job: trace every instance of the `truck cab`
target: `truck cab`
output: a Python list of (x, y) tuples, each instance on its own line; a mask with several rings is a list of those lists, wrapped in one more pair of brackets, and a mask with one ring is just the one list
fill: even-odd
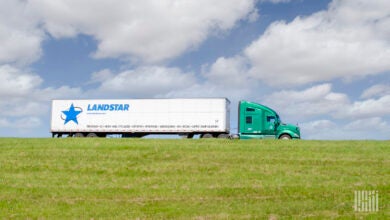
[(278, 114), (272, 109), (266, 106), (259, 104), (251, 102), (245, 101), (240, 101), (239, 105), (238, 114), (238, 128), (240, 139), (300, 139), (300, 131), (299, 127), (290, 124), (286, 124), (282, 123), (280, 118)]

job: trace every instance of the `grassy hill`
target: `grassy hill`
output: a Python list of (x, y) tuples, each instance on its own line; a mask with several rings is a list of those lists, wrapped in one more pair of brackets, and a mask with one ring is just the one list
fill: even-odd
[[(165, 218), (184, 219), (271, 219), (296, 218), (350, 218), (371, 217), (375, 219), (383, 219), (389, 216), (390, 168), (390, 141), (268, 141), (194, 140), (116, 139), (66, 139), (0, 139), (0, 218), (75, 218), (89, 219), (93, 218), (146, 219)], [(379, 212), (363, 213), (354, 211), (354, 190), (379, 190)]]

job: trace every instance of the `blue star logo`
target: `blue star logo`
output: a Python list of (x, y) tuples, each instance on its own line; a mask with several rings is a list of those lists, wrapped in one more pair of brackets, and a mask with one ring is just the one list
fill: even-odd
[[(74, 107), (73, 103), (72, 103), (69, 109), (70, 110), (64, 111), (61, 112), (64, 114), (65, 114), (66, 118), (64, 119), (61, 117), (64, 121), (64, 124), (66, 124), (71, 121), (76, 122), (74, 123), (78, 124), (77, 117), (82, 111), (83, 110), (79, 107), (74, 108), (76, 107)], [(80, 109), (81, 110), (76, 110), (76, 109)]]

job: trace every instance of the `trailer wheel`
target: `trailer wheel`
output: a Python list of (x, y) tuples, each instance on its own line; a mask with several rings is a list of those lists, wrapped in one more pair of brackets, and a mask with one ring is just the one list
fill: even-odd
[(82, 133), (75, 133), (74, 136), (76, 138), (80, 138), (84, 137), (84, 134)]
[(279, 139), (284, 140), (290, 140), (291, 138), (291, 136), (287, 134), (284, 134), (280, 136)]
[(88, 133), (87, 136), (89, 138), (95, 138), (99, 136), (95, 133)]
[(204, 134), (200, 137), (203, 138), (213, 138), (213, 135), (209, 133), (205, 133), (207, 134)]
[(220, 139), (226, 139), (230, 136), (227, 134), (226, 134), (222, 133), (224, 134), (219, 134), (217, 137)]

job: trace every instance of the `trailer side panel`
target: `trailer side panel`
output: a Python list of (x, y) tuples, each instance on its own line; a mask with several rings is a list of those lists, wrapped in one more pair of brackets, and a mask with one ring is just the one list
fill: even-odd
[(213, 133), (229, 133), (230, 129), (229, 122), (229, 100), (222, 98), (215, 98), (211, 99), (140, 99), (96, 100), (52, 100), (51, 133), (58, 133), (93, 132), (100, 133), (204, 133), (208, 132)]

